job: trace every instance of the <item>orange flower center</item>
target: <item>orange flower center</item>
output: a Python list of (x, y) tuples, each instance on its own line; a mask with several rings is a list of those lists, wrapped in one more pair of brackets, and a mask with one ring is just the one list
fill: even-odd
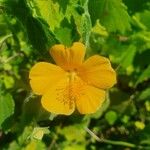
[(65, 104), (69, 104), (69, 107), (72, 108), (73, 106), (73, 104), (81, 95), (82, 94), (84, 93), (84, 87), (85, 83), (83, 83), (83, 81), (78, 77), (78, 73), (77, 70), (68, 70), (67, 73), (67, 86), (65, 87), (60, 87), (56, 89), (57, 91), (57, 100), (58, 100), (65, 105)]

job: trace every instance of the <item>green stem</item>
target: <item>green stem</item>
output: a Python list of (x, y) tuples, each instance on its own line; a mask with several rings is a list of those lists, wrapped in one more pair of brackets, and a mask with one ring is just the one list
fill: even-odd
[(114, 141), (105, 139), (104, 138), (102, 142), (109, 144), (116, 145), (124, 146), (134, 148), (137, 146), (134, 144), (122, 141)]
[(84, 11), (84, 13), (82, 17), (82, 31), (83, 29), (82, 34), (83, 42), (84, 42), (86, 47), (90, 46), (89, 45), (89, 40), (91, 32), (92, 24), (89, 12), (88, 7), (89, 0), (85, 0), (83, 5)]
[(137, 146), (134, 144), (128, 142), (120, 141), (107, 140), (107, 139), (100, 138), (93, 132), (88, 128), (86, 126), (85, 129), (96, 141), (108, 144), (114, 145), (118, 145), (127, 147), (134, 148), (138, 147), (139, 149), (143, 148), (141, 146)]

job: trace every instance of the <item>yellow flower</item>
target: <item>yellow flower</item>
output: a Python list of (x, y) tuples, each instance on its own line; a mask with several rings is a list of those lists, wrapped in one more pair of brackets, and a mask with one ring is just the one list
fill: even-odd
[(55, 45), (50, 49), (50, 53), (57, 65), (45, 62), (40, 62), (36, 64), (32, 67), (29, 75), (31, 87), (34, 93), (42, 96), (41, 102), (43, 107), (48, 111), (57, 114), (62, 114), (69, 115), (74, 112), (76, 106), (78, 111), (82, 114), (88, 114), (96, 112), (101, 106), (105, 99), (105, 90), (113, 86), (116, 82), (116, 73), (112, 68), (110, 62), (107, 58), (97, 55), (92, 56), (83, 62), (85, 53), (85, 46), (79, 42), (74, 42), (71, 48), (66, 48), (64, 45), (60, 44)]

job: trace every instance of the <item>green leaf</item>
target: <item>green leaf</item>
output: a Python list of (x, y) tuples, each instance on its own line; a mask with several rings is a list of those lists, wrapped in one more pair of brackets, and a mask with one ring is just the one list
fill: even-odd
[(57, 0), (53, 1), (55, 0), (45, 0), (47, 1), (39, 0), (34, 0), (34, 2), (37, 7), (37, 11), (41, 16), (49, 25), (51, 30), (54, 32), (55, 29), (58, 28), (59, 28), (60, 24), (63, 20), (66, 17), (70, 23), (71, 20), (71, 16), (73, 15), (76, 15), (77, 13), (77, 11), (75, 9), (76, 2), (67, 0), (63, 1)]
[[(26, 23), (27, 32), (29, 41), (29, 43), (33, 44), (32, 45), (34, 49), (35, 47), (35, 50), (38, 50), (38, 54), (43, 55), (43, 51), (45, 51), (50, 47), (55, 44), (57, 40), (56, 39), (52, 32), (49, 29), (49, 28), (48, 24), (41, 19), (42, 18), (28, 17), (28, 19)], [(36, 52), (37, 54), (37, 51)], [(45, 56), (46, 58), (46, 55)]]
[(127, 5), (129, 10), (130, 10), (131, 13), (138, 12), (142, 12), (145, 8), (146, 5), (148, 1), (146, 0), (131, 0), (133, 1), (129, 0), (123, 0), (123, 2)]
[(135, 125), (137, 129), (138, 127), (138, 129), (143, 130), (145, 128), (145, 124), (141, 121), (135, 121)]
[(21, 148), (21, 147), (18, 143), (17, 141), (14, 141), (10, 143), (9, 146), (6, 147), (8, 147), (7, 150), (20, 150)]
[(137, 85), (142, 82), (148, 80), (150, 77), (150, 64), (141, 74), (136, 82), (135, 86), (136, 85)]
[(40, 12), (41, 17), (46, 21), (49, 26), (50, 29), (58, 40), (57, 42), (61, 43), (67, 46), (69, 46), (71, 45), (73, 41), (77, 41), (79, 38), (78, 32), (76, 28), (76, 24), (73, 16), (80, 16), (76, 14), (78, 13), (77, 12), (75, 8), (76, 8), (74, 4), (77, 4), (73, 1), (70, 2), (67, 0), (64, 2), (58, 1), (60, 0), (53, 1), (49, 0), (45, 1), (41, 0), (37, 0), (36, 2), (35, 0), (35, 5), (36, 5), (38, 9), (37, 11)]
[(147, 100), (145, 103), (145, 107), (148, 112), (150, 112), (150, 101)]
[(118, 117), (116, 112), (114, 111), (109, 111), (105, 114), (105, 118), (110, 125), (113, 125), (117, 119)]
[(39, 0), (34, 0), (35, 3), (38, 8), (38, 10), (41, 15), (50, 26), (50, 27), (52, 30), (53, 32), (55, 28), (58, 27), (64, 16), (63, 12), (60, 9), (61, 5), (60, 7), (59, 3), (56, 2), (58, 1), (54, 2), (53, 0), (45, 0), (47, 1)]
[(148, 88), (146, 89), (140, 93), (139, 97), (137, 98), (140, 100), (145, 100), (150, 99), (150, 88)]
[[(21, 136), (20, 134), (17, 140), (17, 143), (21, 146), (25, 144), (30, 137), (31, 134), (33, 130), (33, 126), (25, 126), (24, 130), (22, 131)], [(18, 125), (18, 127), (19, 127), (19, 126)]]
[(39, 114), (41, 111), (41, 106), (40, 101), (36, 99), (32, 96), (28, 98), (27, 97), (28, 101), (25, 101), (23, 107), (22, 113), (21, 116), (21, 120), (23, 125), (29, 124), (33, 119), (36, 119), (41, 116)]
[(97, 20), (95, 25), (92, 29), (92, 33), (93, 32), (102, 36), (107, 37), (108, 36), (108, 32), (106, 31), (105, 27), (102, 26), (99, 22), (99, 20)]
[(45, 144), (41, 141), (32, 140), (25, 148), (24, 150), (45, 150), (46, 148)]
[(35, 127), (33, 130), (32, 135), (31, 133), (31, 138), (37, 139), (38, 140), (42, 140), (42, 139), (44, 135), (45, 134), (49, 134), (50, 132), (47, 127)]
[(121, 62), (120, 62), (123, 68), (124, 67), (126, 70), (127, 68), (127, 67), (133, 64), (133, 62), (136, 52), (136, 46), (132, 45), (130, 45), (127, 49), (125, 53), (122, 57)]
[(12, 67), (9, 63), (7, 63), (3, 64), (3, 66), (4, 70), (9, 71), (13, 68)]
[(0, 127), (4, 121), (12, 115), (13, 115), (15, 106), (12, 96), (9, 94), (4, 95), (4, 93), (0, 93)]
[(121, 121), (125, 124), (127, 124), (129, 121), (130, 117), (128, 115), (124, 115), (121, 119)]
[(144, 29), (149, 29), (150, 27), (150, 16), (149, 18), (150, 14), (150, 11), (149, 10), (145, 10), (145, 11), (140, 13), (136, 13), (135, 16), (139, 21), (139, 23), (140, 21), (142, 25), (143, 23), (143, 26), (147, 27)]
[(150, 131), (150, 124), (147, 124), (144, 129), (144, 130), (141, 131), (138, 136), (140, 139), (142, 144), (146, 144), (150, 145), (150, 141), (149, 143), (150, 139), (150, 133), (149, 135)]
[(140, 19), (138, 19), (140, 18), (135, 15), (132, 16), (133, 24), (133, 25), (143, 30), (146, 30), (148, 28), (142, 23), (141, 23)]
[(146, 43), (147, 41), (149, 44), (150, 40), (150, 32), (146, 31), (140, 31), (142, 32), (137, 32), (131, 36), (131, 41), (132, 39), (134, 43), (135, 41), (137, 45), (140, 44), (139, 46), (140, 46)]
[[(72, 42), (75, 41), (79, 40), (79, 36), (78, 33), (80, 34), (82, 42), (86, 44), (84, 45), (88, 45), (89, 38), (91, 30), (91, 21), (90, 16), (88, 10), (88, 2), (87, 0), (82, 2), (82, 4), (77, 4), (75, 1), (71, 0), (70, 1), (66, 0), (66, 1), (62, 3), (61, 1), (57, 0), (56, 1), (56, 2), (48, 0), (46, 2), (41, 0), (34, 1), (38, 7), (42, 17), (44, 18), (49, 25), (51, 29), (59, 40), (62, 43), (66, 45), (71, 45)], [(66, 19), (70, 25), (69, 27), (69, 29), (67, 24), (62, 24), (64, 20), (65, 19)], [(82, 8), (83, 12), (82, 13), (78, 10)]]
[[(149, 47), (148, 49), (145, 50), (141, 52), (137, 52), (134, 60), (134, 66), (138, 67), (139, 68), (140, 68), (139, 72), (140, 71), (139, 73), (141, 73), (146, 69), (145, 67), (149, 65), (150, 51)], [(142, 72), (141, 71), (142, 68)], [(138, 76), (139, 78), (139, 75)]]
[(4, 84), (6, 88), (7, 89), (12, 88), (15, 82), (13, 77), (12, 76), (4, 75)]
[(67, 21), (69, 20), (65, 17), (61, 22), (59, 27), (57, 28), (55, 28), (54, 33), (56, 37), (60, 42), (61, 43), (67, 46), (71, 46), (73, 41), (77, 41), (79, 37), (76, 27), (74, 20), (74, 19), (72, 16), (70, 21)]
[(115, 32), (119, 31), (121, 33), (126, 33), (124, 32), (131, 29), (130, 22), (130, 18), (128, 14), (127, 9), (123, 2), (120, 0), (91, 0), (93, 1), (89, 1), (89, 11), (92, 19), (92, 23), (95, 24), (97, 19), (99, 19), (101, 24), (106, 27), (106, 29), (110, 32)]
[[(67, 27), (63, 28), (57, 28), (55, 29), (55, 33), (57, 37), (57, 38), (62, 44), (67, 45), (65, 46), (71, 45), (72, 41), (71, 36), (71, 32), (72, 32), (70, 28), (65, 28)], [(64, 36), (65, 34), (65, 38)]]
[(69, 141), (74, 141), (74, 140), (78, 142), (84, 142), (85, 140), (85, 138), (84, 138), (86, 134), (86, 132), (83, 127), (83, 125), (79, 124), (81, 125), (77, 124), (72, 125), (74, 126), (69, 126), (65, 127), (62, 129), (60, 131), (61, 134), (64, 135), (68, 142)]
[(85, 150), (86, 148), (87, 147), (83, 144), (74, 144), (67, 146), (63, 149), (66, 150)]

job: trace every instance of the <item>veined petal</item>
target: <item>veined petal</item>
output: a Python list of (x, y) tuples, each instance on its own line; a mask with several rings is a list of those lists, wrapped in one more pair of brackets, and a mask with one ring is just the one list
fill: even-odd
[(67, 76), (66, 78), (63, 79), (56, 84), (51, 88), (42, 96), (42, 101), (41, 99), (42, 106), (48, 111), (56, 114), (60, 114), (71, 115), (69, 114), (73, 113), (74, 109), (75, 109), (74, 98), (72, 94), (72, 90), (69, 84), (69, 80)]
[(78, 65), (82, 64), (82, 63), (84, 59), (86, 49), (84, 45), (82, 43), (78, 42), (74, 42), (71, 48), (70, 49), (70, 55), (71, 59), (70, 57), (70, 62), (74, 64), (74, 65)]
[(72, 47), (68, 48), (64, 47), (64, 45), (60, 44), (55, 45), (50, 49), (50, 53), (54, 60), (55, 60), (56, 64), (62, 67), (63, 69), (68, 70), (72, 70), (80, 65), (81, 65), (85, 55), (85, 47), (82, 43), (78, 42), (74, 42), (76, 43), (73, 43)]
[(105, 91), (92, 86), (86, 85), (84, 88), (84, 89), (80, 95), (76, 100), (76, 106), (78, 110), (81, 114), (90, 114), (96, 112), (101, 106), (105, 99)]
[(79, 74), (80, 77), (86, 82), (90, 85), (92, 85), (101, 89), (106, 89), (112, 87), (116, 82), (116, 74), (114, 70), (112, 68), (110, 62), (107, 58), (98, 55), (94, 55), (86, 60), (81, 67), (78, 68)]
[(32, 89), (34, 93), (41, 95), (42, 95), (52, 86), (56, 84), (56, 82), (57, 82), (63, 78), (66, 74), (64, 70), (58, 66), (54, 65), (50, 63), (42, 62), (40, 62), (36, 64), (31, 68), (29, 75), (30, 83)]

